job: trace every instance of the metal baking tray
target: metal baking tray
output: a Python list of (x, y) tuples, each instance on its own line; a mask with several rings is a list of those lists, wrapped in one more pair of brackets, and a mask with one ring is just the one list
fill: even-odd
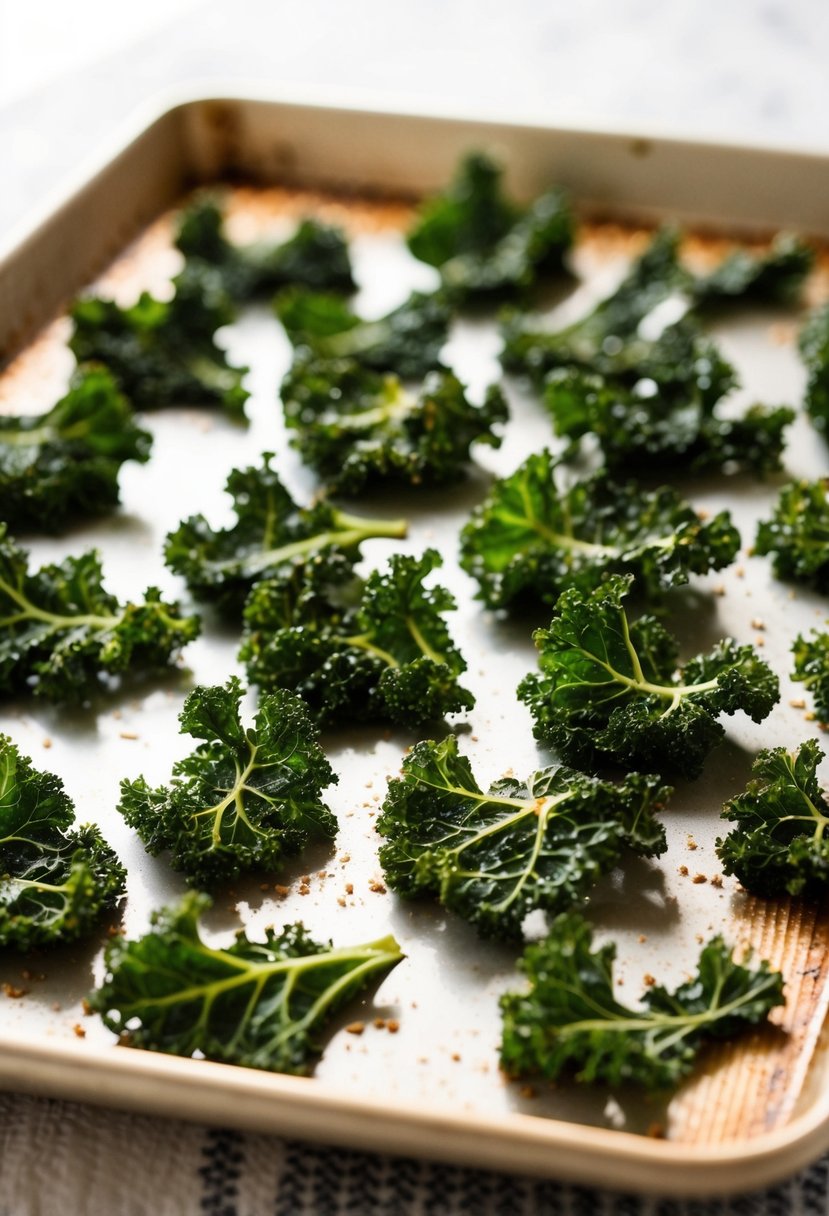
[[(371, 730), (327, 734), (323, 742), (341, 779), (328, 798), (342, 825), (335, 847), (314, 850), (277, 877), (286, 897), (251, 880), (222, 893), (206, 923), (219, 942), (243, 921), (250, 930), (301, 918), (312, 933), (345, 945), (394, 931), (408, 957), (369, 999), (342, 1017), (312, 1078), (295, 1078), (121, 1048), (81, 1002), (101, 971), (102, 938), (32, 959), (0, 955), (0, 1083), (6, 1087), (388, 1151), (667, 1194), (710, 1194), (754, 1188), (790, 1173), (829, 1147), (827, 1057), (821, 1037), (829, 991), (828, 926), (824, 912), (791, 900), (762, 903), (746, 896), (732, 879), (714, 886), (720, 805), (743, 787), (758, 747), (799, 743), (816, 729), (793, 704), (803, 691), (788, 681), (793, 632), (822, 622), (826, 607), (817, 596), (773, 582), (766, 564), (745, 553), (735, 567), (671, 595), (672, 619), (690, 655), (726, 633), (760, 643), (782, 682), (782, 703), (762, 727), (736, 716), (699, 782), (683, 786), (666, 814), (670, 851), (656, 863), (629, 863), (595, 889), (589, 911), (600, 937), (618, 941), (621, 991), (634, 1002), (648, 973), (679, 983), (712, 932), (754, 947), (786, 972), (788, 1001), (776, 1024), (706, 1054), (693, 1078), (672, 1098), (647, 1101), (625, 1092), (508, 1084), (497, 1070), (498, 994), (518, 984), (514, 949), (482, 943), (470, 927), (428, 903), (406, 904), (380, 888), (373, 817), (412, 734)], [(557, 307), (562, 320), (605, 292), (646, 238), (644, 228), (667, 217), (695, 227), (690, 253), (705, 262), (734, 237), (753, 238), (785, 226), (825, 239), (829, 157), (647, 137), (230, 97), (185, 101), (146, 117), (0, 254), (0, 410), (46, 409), (62, 390), (72, 366), (61, 307), (90, 281), (128, 302), (143, 286), (163, 292), (178, 263), (169, 241), (171, 210), (196, 183), (226, 181), (234, 234), (289, 231), (296, 216), (312, 212), (344, 225), (352, 236), (361, 308), (377, 314), (436, 277), (406, 254), (400, 236), (415, 198), (444, 184), (462, 151), (485, 147), (504, 161), (514, 193), (527, 197), (556, 182), (568, 187), (587, 222), (575, 259), (581, 285)], [(30, 543), (37, 564), (96, 545), (113, 591), (136, 595), (150, 582), (181, 598), (185, 589), (161, 564), (162, 536), (185, 515), (201, 511), (218, 524), (228, 516), (222, 486), (229, 470), (275, 450), (280, 471), (298, 497), (311, 498), (316, 484), (287, 444), (276, 396), (289, 345), (266, 307), (250, 309), (221, 336), (236, 362), (251, 364), (251, 426), (245, 431), (213, 412), (171, 409), (147, 418), (156, 440), (150, 465), (122, 470), (122, 508), (110, 520)], [(193, 683), (222, 682), (236, 669), (237, 636), (211, 622), (170, 676), (106, 695), (87, 710), (68, 713), (26, 701), (0, 707), (0, 725), (38, 765), (61, 774), (82, 819), (96, 819), (131, 872), (123, 926), (131, 936), (144, 931), (150, 911), (184, 890), (163, 860), (150, 859), (114, 810), (122, 775), (163, 782), (189, 743), (177, 733), (176, 714)], [(535, 660), (527, 623), (505, 625), (482, 611), (457, 563), (457, 531), (494, 474), (508, 474), (528, 452), (551, 442), (550, 425), (537, 403), (510, 384), (512, 416), (501, 451), (482, 451), (467, 482), (450, 490), (382, 495), (349, 507), (410, 518), (409, 552), (436, 543), (446, 555), (441, 578), (460, 600), (452, 626), (470, 665), (467, 682), (479, 701), (460, 737), (481, 782), (544, 764), (513, 689)], [(734, 401), (798, 402), (803, 387), (790, 312), (746, 311), (713, 329), (744, 381)], [(765, 484), (736, 478), (681, 485), (700, 509), (731, 508), (747, 547), (782, 478)], [(454, 326), (447, 355), (477, 394), (498, 374), (498, 334), (492, 321), (465, 318)], [(790, 475), (816, 476), (826, 471), (826, 450), (799, 418), (785, 464)], [(365, 569), (384, 561), (392, 542), (365, 545)], [(823, 261), (809, 287), (814, 300), (828, 294)], [(344, 1029), (357, 1016), (366, 1022), (360, 1037)], [(398, 1020), (396, 1035), (374, 1021)]]

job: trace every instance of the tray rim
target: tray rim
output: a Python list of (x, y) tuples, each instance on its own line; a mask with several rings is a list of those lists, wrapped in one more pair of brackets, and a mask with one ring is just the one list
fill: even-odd
[[(735, 1193), (778, 1182), (829, 1149), (829, 1091), (782, 1127), (746, 1141), (700, 1146), (654, 1139), (626, 1132), (514, 1112), (504, 1121), (411, 1101), (349, 1097), (326, 1082), (135, 1050), (93, 1054), (81, 1042), (60, 1045), (18, 1035), (9, 1043), (0, 1038), (0, 1082), (5, 1088), (178, 1117), (302, 1136), (370, 1151), (403, 1153), (596, 1185), (596, 1166), (601, 1163), (601, 1185), (656, 1195), (700, 1197)], [(353, 118), (424, 120), (469, 128), (495, 127), (513, 133), (523, 130), (560, 137), (661, 142), (692, 156), (701, 152), (743, 153), (814, 163), (829, 173), (829, 152), (787, 148), (755, 142), (679, 136), (655, 127), (633, 131), (623, 126), (579, 124), (553, 125), (542, 118), (447, 110), (425, 106), (422, 99), (395, 104), (368, 93), (343, 96), (342, 91), (281, 94), (229, 83), (220, 89), (213, 80), (208, 87), (164, 90), (136, 109), (109, 140), (51, 192), (33, 214), (0, 237), (0, 285), (10, 260), (26, 256), (119, 158), (164, 125), (171, 126), (184, 154), (188, 152), (186, 121), (192, 111), (206, 105), (259, 105), (318, 118), (344, 112)], [(181, 187), (185, 186), (187, 162), (182, 160)]]

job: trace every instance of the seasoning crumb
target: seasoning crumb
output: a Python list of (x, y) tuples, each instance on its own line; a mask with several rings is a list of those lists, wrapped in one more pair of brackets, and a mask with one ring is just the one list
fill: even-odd
[(375, 1028), (380, 1029), (384, 1029), (386, 1025), (386, 1019), (379, 1017), (374, 1019), (373, 1024)]
[(345, 893), (352, 896), (354, 889), (353, 883), (349, 882), (345, 884)]
[(707, 876), (701, 873), (696, 873), (691, 880), (695, 884), (702, 884), (708, 882)]
[(94, 1011), (87, 998), (83, 998), (81, 1003), (82, 1007), (83, 1015), (88, 1017), (92, 1015)]
[(51, 738), (47, 737), (42, 740), (42, 745), (45, 749), (49, 749), (53, 746), (53, 742)]
[(346, 907), (346, 901), (344, 897), (341, 896), (337, 898), (337, 904), (341, 907)]
[(344, 864), (350, 862), (351, 858), (350, 854), (344, 853), (339, 857), (340, 862)]
[(124, 740), (131, 741), (135, 741), (139, 739), (138, 733), (131, 731), (119, 731), (119, 737)]
[(58, 1012), (62, 1010), (62, 1006), (61, 1003), (56, 1001), (52, 1003), (51, 1007), (53, 1011)]
[(656, 981), (654, 976), (650, 973), (646, 973), (643, 977), (643, 984), (647, 987), (651, 987), (655, 985)]
[(656, 1139), (664, 1139), (666, 1134), (664, 1125), (657, 1122), (653, 1122), (648, 1126), (646, 1134), (648, 1137)]
[(298, 889), (298, 893), (302, 896), (307, 896), (310, 892), (310, 887), (306, 882), (302, 882)]
[(86, 1031), (84, 1027), (78, 1023), (75, 1023), (72, 1028), (75, 1036), (82, 1039), (86, 1037)]
[(751, 627), (756, 630), (760, 631), (764, 631), (766, 628), (765, 622), (760, 618), (755, 617), (751, 621)]
[(713, 594), (718, 597), (725, 597), (726, 591), (724, 585), (720, 584), (712, 588)]
[(704, 940), (704, 935), (700, 933), (695, 933), (695, 939), (698, 944), (703, 944), (705, 939)]
[(378, 893), (382, 894), (386, 893), (386, 887), (384, 883), (378, 879), (374, 879), (369, 882), (369, 890), (374, 893)]
[(723, 877), (719, 874), (715, 874), (710, 880), (711, 885), (716, 888), (723, 888)]
[(531, 1085), (522, 1085), (519, 1089), (519, 1096), (524, 1099), (534, 1099), (537, 1095), (536, 1089)]
[(395, 1019), (388, 1019), (386, 1022), (386, 1028), (389, 1033), (394, 1034), (398, 1033), (399, 1027), (399, 1022)]
[(311, 880), (310, 874), (305, 874), (300, 877), (300, 882), (303, 884), (309, 884)]
[(638, 937), (638, 943), (643, 944), (648, 940), (646, 935), (641, 933)]
[(3, 982), (0, 986), (5, 996), (11, 999), (20, 999), (29, 993), (29, 988), (15, 986), (8, 982)]
[(805, 709), (806, 705), (805, 699), (801, 698), (793, 698), (789, 700), (790, 707), (800, 710)]
[(759, 648), (765, 646), (765, 638), (761, 635), (757, 635), (754, 639), (754, 645)]
[(678, 873), (682, 876), (687, 876), (689, 872), (688, 868), (685, 864), (678, 866)]
[(692, 834), (688, 834), (686, 840), (686, 845), (687, 849), (691, 851), (695, 851), (698, 847), (698, 845), (694, 838)]
[(461, 1062), (461, 1055), (457, 1052), (453, 1052), (450, 1057), (453, 1062)]
[(270, 887), (270, 883), (260, 883), (260, 890), (264, 892), (269, 891)]
[(745, 569), (742, 565), (735, 568), (735, 575), (742, 580), (745, 576)]
[(365, 1024), (361, 1021), (356, 1021), (349, 1024), (345, 1027), (346, 1032), (353, 1035), (362, 1035), (365, 1029)]
[(273, 888), (275, 894), (281, 897), (286, 897), (289, 893), (289, 887), (280, 884), (276, 884)]
[(323, 880), (328, 876), (326, 870), (320, 870), (317, 874), (318, 879)]

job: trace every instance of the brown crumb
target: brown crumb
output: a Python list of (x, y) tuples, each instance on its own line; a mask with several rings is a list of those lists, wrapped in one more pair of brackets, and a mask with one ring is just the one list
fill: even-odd
[(305, 874), (300, 877), (300, 882), (303, 884), (309, 884), (311, 880), (311, 874)]
[(692, 835), (688, 833), (686, 840), (686, 845), (687, 849), (691, 851), (695, 851), (698, 847), (697, 843)]
[(372, 879), (369, 883), (369, 890), (374, 893), (378, 893), (382, 894), (386, 893), (386, 887), (383, 882), (377, 879)]
[(666, 1135), (665, 1126), (657, 1122), (653, 1122), (648, 1126), (646, 1134), (648, 1137), (658, 1139), (664, 1139)]
[(809, 711), (804, 716), (804, 720), (809, 721), (816, 721), (816, 713)]
[(307, 896), (310, 892), (310, 887), (306, 882), (302, 882), (298, 889), (298, 893), (302, 896)]
[(695, 884), (703, 884), (708, 881), (707, 876), (701, 873), (696, 873), (691, 880)]
[(53, 742), (51, 738), (45, 737), (42, 742), (42, 746), (46, 749), (50, 749), (53, 745)]
[(29, 993), (29, 988), (15, 986), (8, 982), (3, 982), (0, 986), (5, 996), (11, 999), (20, 999)]
[(345, 884), (345, 893), (352, 896), (354, 889), (353, 883), (349, 882)]
[(457, 1052), (453, 1052), (450, 1057), (453, 1062), (461, 1062), (461, 1055)]
[(643, 944), (648, 940), (646, 935), (641, 933), (638, 937), (638, 943)]
[(354, 1021), (345, 1027), (346, 1032), (353, 1035), (363, 1035), (365, 1028), (365, 1023), (361, 1021)]
[(386, 1022), (386, 1028), (389, 1033), (394, 1034), (398, 1033), (399, 1027), (399, 1023), (397, 1019), (388, 1019)]
[(745, 569), (742, 565), (735, 568), (735, 575), (742, 580), (745, 576)]
[(711, 885), (716, 888), (722, 888), (723, 884), (723, 877), (719, 874), (715, 874), (710, 880)]
[(83, 998), (81, 1003), (82, 1007), (83, 1015), (88, 1017), (92, 1015), (94, 1011), (87, 998)]
[(135, 732), (131, 731), (119, 731), (119, 737), (124, 740), (131, 741), (135, 741), (139, 739), (139, 734)]
[(765, 646), (765, 638), (761, 635), (757, 635), (754, 639), (754, 645), (759, 648)]
[(537, 1096), (537, 1092), (532, 1085), (524, 1085), (519, 1088), (519, 1097), (526, 1099), (533, 1099)]
[(678, 866), (678, 873), (682, 876), (687, 876), (689, 872), (688, 868), (685, 864)]
[(376, 1017), (373, 1022), (374, 1027), (378, 1029), (384, 1029), (386, 1026), (386, 1020), (380, 1017)]
[(61, 1003), (56, 1001), (52, 1003), (51, 1007), (53, 1011), (58, 1012), (62, 1011), (62, 1007)]
[(643, 984), (648, 987), (654, 986), (656, 982), (655, 978), (651, 973), (646, 973), (643, 977)]
[(698, 944), (703, 944), (705, 939), (703, 934), (699, 933), (695, 933), (695, 939)]
[(724, 585), (720, 584), (712, 588), (713, 594), (718, 597), (725, 597), (726, 591)]
[(766, 628), (765, 622), (760, 618), (753, 618), (751, 621), (751, 627), (756, 630), (760, 631), (764, 631)]
[(123, 715), (121, 710), (116, 709), (112, 713), (112, 718), (116, 720), (120, 720)]
[(317, 879), (323, 880), (327, 877), (327, 873), (324, 869), (317, 872)]
[(806, 705), (805, 699), (801, 698), (793, 698), (789, 700), (790, 707), (800, 710), (805, 709)]
[(275, 894), (281, 897), (286, 897), (289, 893), (289, 887), (280, 884), (276, 884), (273, 888)]
[(86, 1032), (85, 1028), (78, 1023), (75, 1023), (72, 1028), (74, 1033), (76, 1037), (81, 1038), (86, 1038)]
[(341, 896), (337, 898), (337, 904), (341, 907), (346, 907), (346, 901), (344, 897)]
[(350, 862), (351, 858), (350, 854), (345, 853), (340, 856), (339, 861), (344, 864)]
[(260, 891), (266, 892), (270, 890), (270, 883), (260, 883)]

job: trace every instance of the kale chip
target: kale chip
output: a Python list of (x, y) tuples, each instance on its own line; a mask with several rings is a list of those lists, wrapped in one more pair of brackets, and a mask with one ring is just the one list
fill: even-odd
[(767, 251), (757, 254), (744, 249), (734, 251), (709, 273), (695, 278), (691, 290), (695, 303), (704, 307), (713, 305), (718, 307), (736, 302), (796, 304), (805, 280), (813, 267), (815, 256), (813, 250), (793, 234), (784, 232), (776, 235)]
[(795, 663), (792, 679), (798, 682), (802, 682), (812, 695), (815, 709), (821, 723), (829, 723), (829, 633), (813, 630), (810, 636), (798, 635), (792, 647)]
[(759, 523), (754, 547), (756, 554), (772, 556), (772, 567), (776, 577), (809, 584), (821, 591), (829, 589), (829, 501), (827, 494), (829, 479), (820, 479), (815, 481), (799, 480), (786, 485), (781, 491), (770, 519)]

